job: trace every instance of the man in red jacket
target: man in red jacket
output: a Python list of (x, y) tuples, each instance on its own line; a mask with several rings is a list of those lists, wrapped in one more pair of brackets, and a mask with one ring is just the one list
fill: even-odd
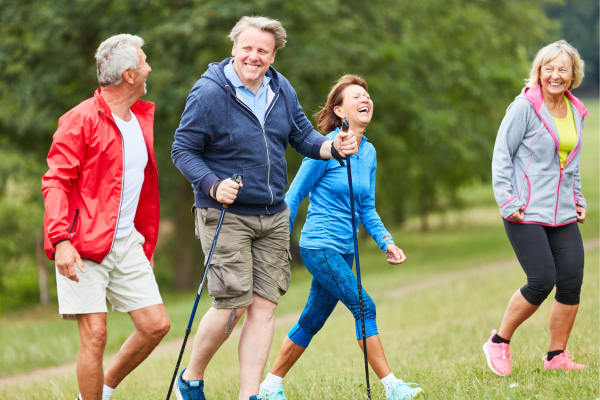
[[(108, 400), (119, 383), (146, 358), (168, 332), (170, 325), (153, 272), (153, 255), (156, 245), (160, 213), (157, 167), (153, 149), (153, 130), (154, 104), (137, 100), (147, 92), (145, 80), (151, 69), (141, 48), (145, 42), (137, 36), (124, 34), (111, 37), (101, 44), (96, 54), (98, 79), (101, 87), (92, 97), (61, 116), (47, 160), (49, 169), (41, 181), (45, 202), (45, 251), (56, 263), (59, 309), (62, 319), (78, 321), (81, 340), (81, 346), (77, 366), (80, 400)], [(108, 369), (104, 372), (102, 362), (107, 336), (106, 323), (107, 315), (106, 298), (111, 302), (113, 310), (129, 313), (137, 329), (123, 345)]]

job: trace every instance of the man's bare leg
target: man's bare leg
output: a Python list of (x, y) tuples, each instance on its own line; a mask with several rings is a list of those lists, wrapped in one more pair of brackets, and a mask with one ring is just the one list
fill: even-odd
[(122, 346), (111, 364), (104, 374), (104, 384), (113, 389), (117, 387), (125, 377), (135, 369), (141, 362), (145, 360), (168, 332), (170, 327), (170, 322), (165, 308), (162, 303), (136, 310), (129, 313), (134, 323), (136, 330), (126, 341)]
[(102, 362), (107, 340), (107, 332), (106, 327), (107, 313), (94, 313), (92, 314), (80, 314), (76, 316), (79, 327), (81, 344), (77, 364), (77, 373), (78, 383), (82, 398), (89, 400), (101, 400), (104, 381), (103, 366)]
[[(229, 338), (230, 334), (225, 333), (226, 327), (231, 313), (231, 309), (219, 309), (211, 307), (204, 316), (201, 321), (194, 341), (190, 362), (183, 375), (183, 380), (199, 380), (203, 379), (206, 368), (211, 359), (225, 341)], [(234, 319), (232, 327), (236, 327), (235, 326), (248, 307), (245, 307), (236, 309), (236, 315)]]
[(269, 353), (272, 342), (274, 330), (274, 312), (277, 305), (257, 294), (253, 294), (253, 303), (249, 306), (247, 315), (242, 328), (238, 352), (240, 364), (240, 400), (247, 400), (250, 396), (258, 394), (260, 384)]

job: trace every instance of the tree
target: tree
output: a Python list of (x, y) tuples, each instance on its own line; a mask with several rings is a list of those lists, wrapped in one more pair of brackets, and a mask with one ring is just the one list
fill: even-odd
[(576, 92), (588, 96), (598, 96), (599, 90), (600, 57), (599, 50), (599, 21), (600, 5), (597, 0), (566, 0), (561, 4), (549, 4), (544, 7), (549, 17), (559, 20), (561, 24), (562, 37), (575, 47), (579, 52), (585, 63), (585, 78)]
[[(175, 223), (169, 247), (157, 253), (157, 273), (170, 263), (178, 289), (193, 287), (201, 271), (202, 255), (199, 243), (193, 238), (193, 220), (189, 210), (193, 201), (192, 188), (170, 161), (170, 149), (189, 90), (211, 62), (220, 61), (230, 54), (232, 45), (226, 35), (241, 15), (265, 15), (281, 20), (288, 33), (288, 45), (278, 52), (274, 66), (291, 81), (308, 116), (324, 104), (330, 86), (344, 73), (354, 73), (366, 78), (375, 106), (375, 115), (366, 135), (378, 150), (377, 207), (387, 224), (398, 223), (416, 212), (426, 221), (427, 214), (445, 204), (455, 203), (456, 189), (475, 180), (489, 178), (493, 139), (506, 107), (522, 87), (530, 58), (555, 26), (546, 18), (539, 1), (501, 0), (447, 0), (441, 7), (438, 0), (407, 2), (396, 0), (323, 0), (310, 2), (295, 0), (174, 0), (90, 0), (20, 1), (0, 0), (0, 131), (12, 149), (27, 152), (42, 160), (47, 153), (59, 116), (90, 96), (96, 88), (94, 51), (103, 39), (122, 32), (137, 34), (146, 40), (145, 51), (153, 71), (148, 78), (148, 100), (156, 102), (155, 146), (159, 169), (163, 217)], [(294, 177), (302, 157), (291, 150), (287, 155), (290, 180)]]

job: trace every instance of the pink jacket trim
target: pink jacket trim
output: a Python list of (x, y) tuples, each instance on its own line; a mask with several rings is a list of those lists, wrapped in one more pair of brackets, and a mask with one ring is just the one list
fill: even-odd
[[(522, 93), (526, 98), (526, 99), (530, 101), (539, 117), (550, 133), (555, 143), (557, 150), (559, 154), (560, 148), (558, 140), (555, 134), (545, 119), (541, 116), (541, 109), (543, 105), (543, 97), (540, 84), (539, 83), (533, 88), (527, 87), (523, 88)], [(558, 185), (555, 212), (555, 223), (557, 214), (560, 189), (560, 185), (562, 182), (562, 174), (563, 170), (574, 157), (578, 150), (581, 144), (581, 132), (579, 132), (577, 145), (571, 152), (564, 165), (565, 166), (561, 166), (559, 183)], [(574, 96), (569, 91), (565, 91), (565, 94), (573, 104), (578, 111), (582, 118), (589, 115), (582, 102)], [(548, 225), (551, 226), (559, 226), (557, 225)], [(558, 161), (560, 162), (560, 155)]]
[(531, 197), (531, 186), (530, 181), (527, 175), (525, 175), (528, 185), (528, 199), (523, 210), (524, 211), (526, 210), (530, 201)]
[(573, 182), (573, 191), (575, 207), (577, 207), (579, 203), (579, 199), (578, 201), (577, 197), (584, 199), (584, 197), (583, 195), (579, 195), (575, 193), (575, 182)]
[(499, 208), (502, 208), (508, 204), (513, 200), (515, 199), (515, 196), (512, 196), (509, 200), (500, 206)]
[(577, 222), (576, 218), (576, 216), (574, 221), (569, 222), (561, 224), (553, 224), (555, 225), (538, 222), (532, 221), (525, 221), (519, 222), (511, 221), (503, 217), (505, 219), (510, 222), (520, 224), (534, 224), (546, 226), (551, 227), (557, 227), (571, 224)]
[[(523, 180), (521, 188), (519, 192), (519, 200), (521, 199), (521, 195), (523, 187), (525, 182), (526, 177), (529, 184), (529, 181), (527, 177), (527, 173), (532, 161), (533, 157), (533, 145), (539, 133), (543, 131), (542, 127), (536, 134), (533, 139), (530, 146), (531, 155), (530, 158), (528, 165), (525, 171), (525, 177)], [(531, 187), (529, 187), (529, 195), (531, 195)], [(526, 203), (529, 203), (529, 199), (528, 197), (528, 202)]]
[(559, 151), (559, 143), (557, 138), (555, 134), (547, 122), (542, 116), (540, 111), (543, 105), (543, 98), (540, 85), (538, 84), (535, 88), (531, 88), (527, 87), (523, 88), (522, 92), (526, 99), (530, 101), (539, 117), (550, 133), (556, 145), (557, 151)]
[(589, 116), (589, 113), (585, 107), (583, 102), (579, 99), (574, 96), (571, 92), (567, 90), (565, 94), (577, 109), (582, 119), (587, 116)]

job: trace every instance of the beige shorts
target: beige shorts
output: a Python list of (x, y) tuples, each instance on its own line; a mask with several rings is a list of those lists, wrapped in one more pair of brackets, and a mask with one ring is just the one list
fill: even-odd
[(110, 302), (114, 311), (128, 312), (163, 303), (152, 268), (143, 250), (144, 238), (135, 228), (132, 233), (126, 237), (115, 240), (112, 250), (101, 265), (87, 260), (83, 260), (85, 274), (75, 268), (80, 282), (75, 282), (61, 275), (56, 270), (59, 313), (64, 320), (76, 320), (75, 314), (107, 313), (106, 298)]
[[(226, 212), (211, 262), (211, 266), (208, 273), (208, 290), (213, 299), (212, 306), (216, 308), (239, 308), (251, 305), (253, 292), (278, 305), (280, 295), (285, 294), (289, 287), (290, 281), (289, 223), (290, 209), (286, 209), (276, 214), (268, 215), (246, 215)], [(196, 237), (200, 239), (206, 258), (210, 250), (221, 211), (213, 208), (196, 208)]]

